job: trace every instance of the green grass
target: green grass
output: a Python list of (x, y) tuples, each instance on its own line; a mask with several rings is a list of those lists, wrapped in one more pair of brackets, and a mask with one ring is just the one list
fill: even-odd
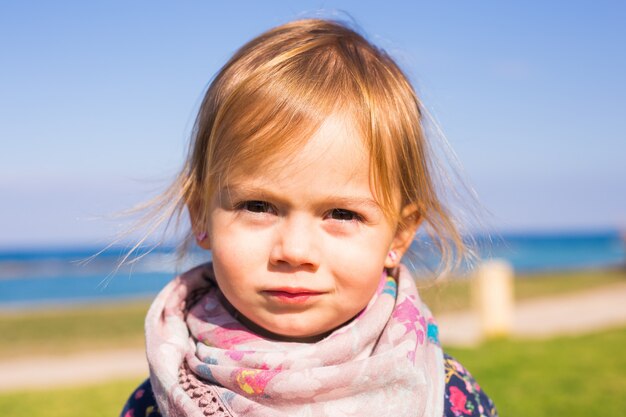
[[(577, 417), (601, 415), (622, 416), (626, 407), (626, 357), (623, 353), (626, 342), (626, 328), (578, 337), (562, 338), (545, 341), (493, 341), (475, 349), (445, 349), (469, 369), (496, 404), (502, 417), (539, 417), (558, 416)], [(140, 378), (75, 388), (6, 393), (0, 393), (0, 409), (3, 417), (53, 417), (116, 416), (132, 390), (140, 383)]]
[(566, 416), (571, 417), (601, 415), (613, 416), (626, 415), (626, 358), (624, 347), (626, 343), (626, 328), (573, 338), (560, 338), (547, 341), (494, 341), (472, 350), (446, 349), (469, 369), (483, 388), (495, 402), (501, 416), (512, 417), (531, 416), (535, 417), (552, 416)]
[(114, 417), (119, 415), (126, 400), (132, 391), (141, 383), (140, 379), (108, 382), (103, 384), (61, 389), (24, 391), (8, 393), (0, 393), (0, 409), (2, 417)]
[(0, 314), (0, 358), (37, 354), (60, 355), (88, 349), (95, 350), (135, 347), (139, 348), (143, 347), (143, 324), (149, 301), (90, 306), (85, 308), (53, 309), (29, 312), (13, 312)]
[[(620, 282), (626, 282), (626, 270), (590, 270), (586, 271), (525, 275), (514, 281), (515, 300), (523, 300), (531, 298), (564, 294), (591, 289)], [(436, 313), (461, 310), (471, 308), (471, 281), (463, 278), (458, 280), (449, 280), (438, 282), (420, 289), (420, 294), (430, 308)]]

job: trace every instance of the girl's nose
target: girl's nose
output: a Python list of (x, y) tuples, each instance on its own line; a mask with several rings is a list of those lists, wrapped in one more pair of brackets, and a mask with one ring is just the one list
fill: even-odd
[(316, 270), (319, 265), (319, 254), (317, 249), (315, 229), (312, 221), (302, 218), (285, 218), (278, 227), (275, 242), (271, 251), (270, 257), (270, 261), (273, 265), (278, 266), (302, 267), (312, 270)]

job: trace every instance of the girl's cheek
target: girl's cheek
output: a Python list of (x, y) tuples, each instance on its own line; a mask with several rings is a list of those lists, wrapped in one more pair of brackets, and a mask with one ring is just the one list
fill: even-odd
[(243, 253), (250, 257), (259, 252), (260, 245), (264, 242), (263, 233), (260, 229), (247, 226), (231, 218), (222, 219), (222, 222), (218, 216), (213, 229), (212, 242), (212, 252), (213, 258), (218, 258), (226, 260), (233, 258), (241, 257)]
[(229, 252), (234, 252), (238, 256), (254, 257), (265, 254), (269, 249), (271, 242), (270, 238), (271, 234), (266, 231), (260, 231), (240, 230), (236, 233), (232, 233), (224, 239), (228, 241)]
[(325, 252), (334, 262), (350, 265), (350, 268), (358, 268), (365, 267), (366, 269), (378, 264), (378, 261), (380, 249), (376, 248), (372, 242), (356, 238), (340, 239), (334, 237), (331, 239), (327, 239), (322, 246)]

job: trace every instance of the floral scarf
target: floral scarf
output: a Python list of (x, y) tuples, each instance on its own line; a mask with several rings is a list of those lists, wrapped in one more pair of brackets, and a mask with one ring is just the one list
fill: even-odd
[(366, 308), (354, 319), (316, 343), (300, 343), (269, 340), (251, 332), (225, 307), (210, 264), (195, 268), (175, 279), (164, 288), (151, 306), (146, 321), (147, 355), (152, 386), (161, 413), (168, 417), (243, 416), (265, 417), (288, 416), (443, 416), (444, 376), (442, 352), (437, 339), (437, 328), (429, 312), (420, 300), (412, 277), (403, 266), (390, 275), (383, 273), (378, 289)]

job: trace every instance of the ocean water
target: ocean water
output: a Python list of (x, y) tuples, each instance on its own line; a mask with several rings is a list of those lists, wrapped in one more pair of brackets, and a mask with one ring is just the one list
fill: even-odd
[(508, 260), (513, 266), (515, 270), (524, 273), (570, 270), (585, 268), (601, 268), (618, 267), (626, 265), (626, 243), (618, 232), (610, 232), (599, 234), (580, 234), (512, 235), (505, 235), (501, 239), (495, 238), (490, 242), (478, 238), (482, 258), (498, 258)]
[(149, 251), (140, 252), (131, 264), (119, 266), (121, 260), (128, 248), (113, 248), (94, 256), (101, 248), (41, 248), (32, 250), (8, 251), (0, 252), (0, 308), (29, 308), (41, 306), (81, 304), (129, 298), (148, 298), (153, 296), (178, 273), (210, 260), (207, 254), (193, 253), (181, 263), (173, 248), (160, 248)]
[[(30, 308), (39, 306), (80, 304), (128, 298), (153, 297), (176, 273), (210, 260), (210, 256), (203, 252), (194, 252), (183, 262), (179, 261), (172, 248), (160, 248), (148, 253), (131, 265), (116, 269), (120, 259), (125, 250), (121, 248), (110, 249), (88, 262), (83, 262), (96, 252), (96, 248), (43, 249), (0, 252), (0, 308)], [(526, 273), (587, 268), (601, 268), (623, 266), (626, 260), (625, 244), (617, 232), (564, 234), (505, 235), (495, 238), (476, 238), (482, 259), (496, 258), (508, 260), (517, 272)], [(427, 253), (422, 248), (429, 243), (421, 241), (414, 244), (413, 251), (419, 253)], [(423, 263), (432, 264), (434, 259), (427, 256)]]

